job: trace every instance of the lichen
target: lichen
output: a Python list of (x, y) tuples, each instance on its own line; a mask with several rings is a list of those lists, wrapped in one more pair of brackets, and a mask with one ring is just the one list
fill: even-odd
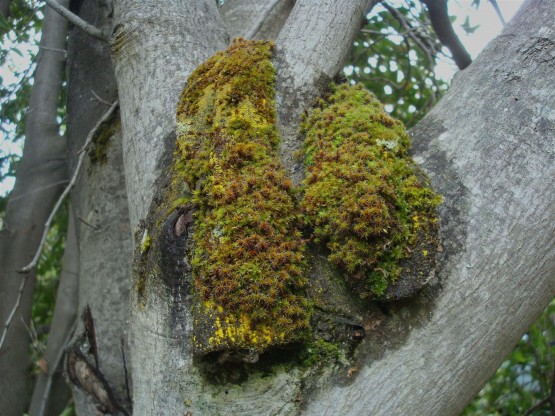
[(191, 202), (195, 206), (194, 244), (192, 259), (195, 292), (199, 300), (195, 314), (195, 324), (205, 328), (207, 336), (195, 336), (194, 345), (200, 351), (221, 348), (238, 348), (262, 351), (270, 346), (290, 342), (305, 332), (309, 324), (310, 306), (304, 294), (306, 284), (304, 255), (305, 245), (298, 226), (293, 186), (279, 160), (274, 97), (275, 85), (275, 71), (270, 61), (273, 45), (269, 42), (236, 39), (226, 51), (217, 53), (193, 72), (181, 96), (177, 113), (177, 144), (174, 157), (172, 190), (191, 189), (190, 197), (183, 199), (183, 193), (173, 192), (182, 200), (169, 202), (171, 208)]
[(437, 229), (435, 209), (442, 199), (429, 188), (425, 175), (414, 164), (408, 153), (410, 142), (403, 124), (387, 114), (375, 96), (360, 86), (341, 85), (333, 88), (330, 94), (319, 102), (305, 119), (301, 127), (305, 138), (303, 154), (307, 172), (303, 185), (304, 193), (301, 205), (305, 225), (311, 228), (314, 241), (325, 245), (329, 251), (329, 261), (345, 270), (346, 280), (359, 290), (362, 297), (381, 297), (390, 285), (395, 283), (402, 271), (399, 262), (411, 256), (411, 252), (425, 246), (420, 240), (433, 240), (430, 230)]

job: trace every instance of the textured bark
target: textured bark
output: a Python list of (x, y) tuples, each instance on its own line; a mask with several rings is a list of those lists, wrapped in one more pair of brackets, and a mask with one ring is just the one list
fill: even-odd
[[(47, 8), (45, 15), (40, 51), (26, 122), (26, 141), (14, 188), (10, 195), (4, 221), (4, 228), (0, 233), (0, 268), (2, 272), (0, 280), (0, 322), (5, 323), (14, 307), (23, 275), (17, 272), (33, 258), (44, 230), (44, 225), (67, 179), (65, 155), (65, 141), (59, 136), (56, 116), (65, 59), (64, 51), (67, 26), (65, 20)], [(30, 398), (30, 373), (29, 337), (25, 324), (29, 324), (33, 291), (35, 284), (35, 270), (29, 273), (20, 305), (15, 314), (0, 353), (0, 392), (0, 407), (6, 415), (21, 415), (27, 410)]]
[(220, 10), (228, 32), (231, 37), (244, 37), (248, 39), (276, 39), (281, 29), (285, 23), (295, 3), (295, 0), (267, 0), (263, 1), (255, 0), (231, 0), (225, 2)]
[[(129, 223), (127, 200), (123, 170), (121, 132), (119, 114), (116, 113), (99, 131), (97, 137), (105, 140), (94, 140), (89, 153), (94, 159), (88, 158), (83, 167), (83, 171), (72, 197), (76, 216), (79, 241), (79, 316), (88, 305), (93, 316), (99, 362), (99, 370), (110, 386), (117, 400), (123, 407), (127, 406), (126, 376), (123, 359), (129, 360), (130, 355), (127, 349), (129, 311), (130, 267), (132, 248), (132, 235)], [(91, 38), (75, 27), (70, 33), (69, 48), (70, 58), (68, 76), (68, 134), (73, 164), (88, 133), (107, 110), (107, 105), (98, 101), (92, 92), (108, 102), (113, 102), (117, 97), (116, 83), (111, 63), (110, 50), (107, 44)], [(84, 19), (106, 30), (111, 26), (110, 8), (102, 7), (96, 2), (84, 2), (75, 12)], [(75, 406), (79, 415), (95, 415), (97, 403), (78, 386), (73, 386)], [(76, 336), (82, 335), (84, 330), (80, 319), (76, 331)]]
[(77, 315), (78, 286), (79, 282), (78, 267), (79, 256), (76, 238), (74, 217), (70, 211), (67, 236), (62, 264), (62, 270), (56, 297), (56, 302), (44, 357), (48, 364), (48, 372), (39, 374), (36, 381), (29, 412), (30, 416), (44, 415), (49, 416), (57, 416), (66, 408), (71, 396), (71, 392), (63, 374), (63, 365), (62, 355), (71, 332), (74, 326)]
[(281, 136), (281, 158), (294, 182), (299, 183), (303, 175), (303, 170), (295, 155), (302, 145), (302, 141), (298, 133), (298, 128), (303, 111), (311, 106), (313, 102), (329, 85), (341, 69), (350, 50), (352, 42), (362, 23), (367, 11), (373, 2), (366, 0), (351, 0), (315, 2), (298, 0), (277, 41), (276, 67), (278, 78), (276, 102), (278, 115), (278, 125)]
[(132, 229), (146, 215), (154, 190), (154, 183), (157, 173), (156, 164), (162, 155), (164, 147), (163, 139), (173, 130), (178, 98), (188, 76), (197, 65), (226, 46), (228, 38), (223, 29), (223, 24), (215, 2), (210, 0), (182, 1), (174, 0), (162, 2), (154, 1), (122, 0), (115, 4), (116, 24), (112, 41), (113, 58), (120, 97), (122, 121), (124, 161)]
[(479, 390), (509, 352), (521, 335), (538, 316), (555, 294), (555, 201), (552, 186), (555, 175), (555, 150), (552, 143), (555, 130), (555, 94), (551, 86), (555, 81), (555, 8), (550, 0), (533, 0), (526, 3), (501, 36), (491, 42), (474, 63), (456, 77), (448, 93), (412, 132), (416, 159), (429, 173), (435, 188), (446, 197), (441, 212), (445, 255), (439, 274), (442, 286), (438, 299), (412, 324), (413, 329), (403, 342), (374, 360), (366, 360), (353, 384), (322, 389), (310, 399), (306, 415), (365, 414), (383, 415), (410, 414), (457, 415)]
[[(170, 136), (174, 126), (178, 98), (188, 76), (193, 69), (217, 50), (225, 48), (228, 38), (223, 29), (223, 22), (214, 2), (206, 0), (188, 2), (172, 1), (160, 2), (129, 1), (116, 2), (116, 26), (112, 42), (113, 57), (120, 96), (123, 136), (123, 156), (131, 222), (132, 229), (146, 215), (154, 190), (154, 181), (159, 172), (156, 166), (165, 151), (164, 138)], [(189, 371), (191, 356), (184, 355), (181, 351), (186, 344), (181, 334), (184, 327), (190, 320), (173, 309), (169, 315), (173, 303), (182, 299), (151, 298), (153, 304), (141, 311), (136, 301), (132, 307), (132, 328), (131, 353), (134, 364), (132, 368), (134, 407), (134, 414), (178, 414), (184, 405), (183, 396), (188, 396), (187, 390), (179, 393), (179, 383), (188, 380), (182, 369)]]

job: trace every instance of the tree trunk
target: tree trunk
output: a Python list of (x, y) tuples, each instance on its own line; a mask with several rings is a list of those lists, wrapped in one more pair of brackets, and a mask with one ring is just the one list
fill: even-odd
[[(370, 306), (363, 315), (366, 334), (349, 363), (339, 363), (308, 371), (288, 362), (228, 371), (224, 380), (218, 364), (212, 373), (193, 359), (191, 342), (192, 320), (190, 295), (180, 290), (151, 290), (145, 305), (140, 305), (129, 277), (132, 232), (145, 218), (155, 191), (156, 182), (172, 155), (177, 100), (188, 76), (195, 67), (229, 42), (223, 20), (232, 34), (276, 37), (277, 108), (282, 160), (294, 182), (299, 183), (305, 173), (293, 156), (303, 143), (298, 131), (299, 119), (339, 71), (370, 2), (351, 0), (317, 2), (297, 0), (291, 11), (287, 1), (259, 1), (253, 18), (242, 17), (250, 0), (228, 0), (219, 14), (215, 1), (122, 0), (116, 3), (111, 51), (121, 106), (121, 131), (116, 116), (108, 127), (107, 144), (104, 163), (89, 163), (73, 196), (80, 248), (80, 310), (89, 305), (94, 319), (100, 371), (116, 397), (121, 412), (126, 412), (126, 380), (121, 345), (130, 330), (130, 354), (125, 357), (132, 375), (133, 415), (168, 414), (237, 415), (288, 414), (378, 414), (452, 415), (460, 412), (555, 294), (555, 240), (555, 198), (551, 190), (554, 176), (555, 93), (551, 87), (555, 80), (555, 9), (550, 0), (528, 0), (521, 11), (469, 68), (457, 75), (449, 92), (412, 131), (414, 158), (429, 175), (435, 188), (445, 199), (439, 210), (442, 242), (435, 279), (414, 299)], [(88, 101), (91, 88), (103, 98), (116, 98), (105, 46), (73, 33), (70, 57), (68, 127), (72, 158), (90, 129), (104, 112), (101, 103)], [(95, 414), (97, 403), (78, 385), (74, 391), (79, 414)], [(75, 12), (98, 24), (107, 24), (90, 4)], [(314, 265), (312, 274), (321, 272), (324, 262)], [(73, 347), (87, 345), (79, 337)], [(79, 323), (76, 335), (84, 334)]]
[[(98, 370), (107, 383), (114, 397), (122, 408), (129, 407), (128, 401), (126, 368), (123, 362), (131, 360), (127, 346), (129, 317), (130, 262), (132, 250), (132, 235), (129, 223), (128, 207), (123, 169), (120, 112), (116, 112), (98, 131), (93, 141), (77, 185), (72, 195), (79, 239), (79, 266), (80, 280), (78, 302), (78, 312), (81, 319), (85, 308), (90, 308), (94, 326), (95, 340), (98, 358)], [(68, 50), (71, 58), (68, 67), (68, 132), (71, 160), (75, 164), (78, 153), (90, 131), (117, 97), (117, 91), (108, 44), (91, 38), (77, 28), (70, 31)], [(112, 9), (99, 2), (83, 2), (74, 12), (84, 19), (110, 33), (112, 24)], [(97, 415), (97, 404), (80, 385), (73, 385), (76, 412), (81, 415)], [(85, 349), (83, 320), (79, 319), (71, 349)], [(89, 357), (89, 364), (96, 367), (97, 363), (93, 357)]]
[(69, 212), (68, 227), (59, 285), (56, 296), (56, 303), (46, 349), (44, 356), (48, 365), (47, 372), (41, 372), (37, 377), (29, 411), (29, 416), (58, 416), (67, 406), (71, 397), (71, 392), (65, 380), (63, 368), (63, 353), (69, 342), (69, 338), (76, 323), (79, 277), (78, 273), (79, 263), (79, 255), (75, 230), (75, 222), (73, 214)]
[[(299, 370), (276, 366), (269, 375), (254, 369), (243, 383), (210, 383), (193, 361), (189, 338), (191, 328), (190, 299), (154, 292), (142, 310), (133, 302), (134, 414), (174, 414), (190, 412), (204, 414), (360, 414), (455, 414), (463, 408), (553, 296), (553, 195), (546, 193), (553, 178), (553, 152), (546, 137), (553, 128), (553, 94), (544, 82), (552, 77), (553, 27), (554, 11), (548, 0), (527, 2), (527, 7), (467, 71), (459, 75), (448, 95), (414, 131), (416, 160), (426, 169), (445, 201), (440, 210), (443, 246), (435, 283), (415, 300), (393, 303), (378, 322), (366, 322), (369, 334), (358, 349), (351, 368), (331, 368), (307, 390)], [(367, 2), (321, 3), (315, 12), (309, 2), (298, 1), (277, 40), (278, 100), (283, 160), (296, 182), (302, 175), (292, 156), (300, 144), (297, 128), (300, 115), (340, 68), (343, 57), (359, 25)], [(161, 63), (172, 60), (166, 53), (156, 64), (155, 77), (143, 67), (128, 63), (122, 58), (142, 56), (143, 51), (158, 50), (153, 44), (159, 35), (149, 36), (145, 33), (141, 44), (124, 43), (130, 50), (116, 48), (117, 79), (121, 89), (124, 144), (131, 150), (124, 152), (133, 225), (144, 216), (150, 198), (161, 146), (154, 146), (170, 128), (179, 87), (157, 72)], [(160, 93), (150, 100), (158, 103), (140, 106), (138, 97), (147, 95), (145, 85), (158, 91), (174, 91), (167, 95)], [(198, 57), (198, 46), (194, 45), (185, 58), (187, 63)], [(136, 41), (139, 36), (116, 32), (115, 45), (119, 38)], [(140, 93), (124, 99), (124, 89), (131, 92), (141, 84)], [(158, 130), (152, 133), (152, 117), (158, 117)]]
[[(67, 22), (51, 10), (46, 9), (40, 50), (26, 121), (26, 139), (22, 158), (18, 170), (15, 186), (9, 197), (3, 228), (0, 234), (0, 300), (0, 321), (2, 325), (0, 340), (0, 392), (0, 409), (5, 409), (5, 415), (22, 415), (27, 409), (30, 398), (31, 376), (29, 346), (30, 337), (27, 328), (31, 315), (32, 297), (35, 284), (35, 269), (25, 274), (17, 272), (33, 259), (44, 231), (44, 225), (57, 199), (67, 182), (66, 149), (65, 140), (59, 135), (56, 117), (65, 61), (65, 46), (67, 31)], [(68, 0), (60, 3), (68, 4)]]

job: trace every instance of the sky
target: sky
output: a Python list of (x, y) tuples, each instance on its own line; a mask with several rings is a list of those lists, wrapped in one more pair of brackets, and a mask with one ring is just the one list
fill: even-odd
[[(453, 25), (455, 30), (468, 51), (474, 59), (490, 40), (502, 31), (502, 25), (494, 9), (488, 0), (482, 0), (478, 9), (472, 6), (472, 0), (449, 0), (449, 14), (457, 17)], [(13, 53), (8, 58), (5, 65), (0, 67), (0, 76), (5, 86), (18, 80), (14, 76), (14, 70), (20, 71), (29, 65), (29, 47), (22, 46), (23, 56)], [(511, 19), (523, 2), (523, 0), (496, 0), (507, 23)], [(437, 74), (448, 82), (457, 70), (453, 62), (445, 58), (439, 61), (436, 70)], [(0, 133), (0, 154), (21, 153), (21, 144), (14, 144)], [(0, 195), (4, 195), (12, 189), (14, 182), (13, 178), (9, 178), (0, 183)], [(461, 27), (467, 15), (471, 26), (479, 25), (475, 32), (467, 35)], [(2, 45), (5, 47), (10, 45)]]

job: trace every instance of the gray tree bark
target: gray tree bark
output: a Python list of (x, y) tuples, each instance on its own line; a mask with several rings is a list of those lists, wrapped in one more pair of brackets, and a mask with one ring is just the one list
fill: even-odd
[[(125, 408), (129, 408), (124, 361), (129, 362), (130, 354), (127, 347), (129, 319), (130, 265), (132, 253), (132, 233), (130, 227), (122, 157), (121, 124), (118, 112), (100, 129), (90, 151), (78, 183), (72, 195), (79, 239), (79, 265), (80, 281), (78, 299), (79, 317), (88, 306), (93, 317), (98, 359), (98, 369), (106, 381), (119, 404)], [(90, 131), (117, 96), (117, 91), (108, 44), (92, 38), (77, 28), (73, 28), (70, 33), (68, 49), (71, 58), (68, 67), (68, 136), (70, 147), (71, 162), (76, 163), (78, 152)], [(100, 2), (83, 2), (77, 12), (80, 17), (107, 32), (112, 30), (111, 8), (102, 6)], [(80, 386), (74, 385), (73, 390), (76, 412), (81, 415), (98, 415), (97, 404)], [(81, 337), (84, 332), (83, 321), (79, 319), (72, 347), (86, 349)], [(95, 360), (89, 357), (91, 365), (96, 366)], [(106, 102), (99, 101), (97, 96)]]
[[(46, 9), (41, 44), (26, 123), (26, 141), (14, 188), (9, 197), (3, 229), (0, 233), (0, 300), (0, 320), (5, 338), (0, 350), (0, 392), (0, 409), (6, 409), (4, 414), (20, 416), (26, 411), (30, 400), (30, 385), (31, 379), (29, 347), (29, 335), (26, 327), (29, 323), (31, 312), (32, 296), (35, 284), (35, 270), (29, 271), (19, 307), (15, 307), (21, 282), (26, 276), (17, 272), (29, 263), (35, 254), (43, 233), (45, 223), (67, 180), (65, 140), (59, 135), (56, 117), (65, 61), (65, 43), (67, 32), (67, 22), (51, 10)], [(10, 325), (6, 329), (6, 323), (14, 310)], [(68, 5), (68, 0), (61, 2)]]

